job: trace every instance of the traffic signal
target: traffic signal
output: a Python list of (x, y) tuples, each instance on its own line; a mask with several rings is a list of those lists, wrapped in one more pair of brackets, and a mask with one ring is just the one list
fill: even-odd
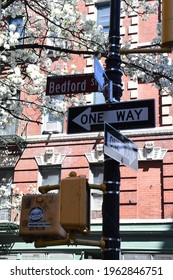
[(173, 47), (173, 0), (162, 0), (162, 45), (165, 47)]
[(86, 178), (86, 176), (77, 176), (75, 172), (71, 172), (69, 177), (66, 178), (61, 180), (60, 189), (60, 223), (63, 228), (68, 232), (72, 232), (73, 231), (83, 233), (81, 234), (89, 233), (90, 225), (90, 190), (88, 182)]
[(40, 239), (45, 240), (50, 240), (65, 239), (67, 238), (67, 234), (60, 224), (59, 219), (59, 211), (60, 207), (59, 202), (59, 193), (47, 193), (45, 194), (36, 194), (24, 195), (22, 199), (21, 212), (19, 231), (19, 235), (23, 238), (25, 242), (31, 242), (36, 241)]

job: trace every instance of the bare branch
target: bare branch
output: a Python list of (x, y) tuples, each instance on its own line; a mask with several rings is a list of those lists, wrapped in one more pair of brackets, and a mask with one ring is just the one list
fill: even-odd
[[(106, 57), (106, 53), (104, 51), (103, 53), (99, 51), (85, 50), (75, 50), (66, 48), (56, 47), (48, 45), (30, 44), (24, 44), (22, 45), (17, 45), (13, 47), (14, 46), (9, 47), (11, 48), (7, 50), (9, 51), (13, 51), (25, 49), (39, 49), (54, 50), (61, 53), (72, 54), (80, 55), (83, 54), (97, 56), (100, 54), (102, 55), (100, 56)], [(0, 51), (4, 51), (5, 49), (4, 47), (0, 47)]]

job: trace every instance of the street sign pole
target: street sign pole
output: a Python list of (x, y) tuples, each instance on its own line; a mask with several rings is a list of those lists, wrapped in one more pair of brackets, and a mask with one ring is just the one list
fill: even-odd
[[(106, 186), (106, 190), (103, 195), (103, 204), (102, 209), (103, 223), (102, 236), (105, 241), (105, 249), (102, 254), (102, 259), (109, 260), (120, 260), (120, 242), (119, 221), (120, 217), (119, 212), (120, 183), (120, 173), (119, 162), (112, 159), (108, 156), (104, 154), (104, 181)], [(106, 60), (106, 73), (108, 77), (113, 83), (113, 98), (119, 102), (122, 95), (122, 83), (121, 81), (122, 73), (120, 68), (121, 64), (120, 56), (119, 52), (120, 48), (120, 10), (121, 0), (111, 0), (110, 5), (110, 19), (109, 42), (109, 49), (108, 56)], [(112, 97), (108, 99), (112, 99)]]

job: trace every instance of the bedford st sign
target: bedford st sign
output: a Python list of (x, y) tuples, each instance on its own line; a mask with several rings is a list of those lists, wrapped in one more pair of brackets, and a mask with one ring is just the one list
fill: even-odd
[(154, 99), (149, 99), (147, 100), (121, 102), (106, 104), (93, 105), (89, 106), (72, 107), (68, 109), (68, 120), (67, 133), (99, 132), (104, 130), (104, 122), (111, 124), (115, 128), (119, 130), (126, 129), (134, 129), (151, 127), (155, 127), (155, 104)]
[(46, 95), (54, 95), (71, 94), (75, 94), (88, 92), (95, 92), (99, 91), (99, 86), (94, 76), (94, 74), (79, 74), (77, 75), (70, 75), (58, 76), (48, 77), (47, 80)]

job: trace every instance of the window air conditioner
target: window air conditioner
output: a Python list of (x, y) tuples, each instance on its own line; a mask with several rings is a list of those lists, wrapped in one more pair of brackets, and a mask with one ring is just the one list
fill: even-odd
[(44, 133), (48, 132), (47, 133), (51, 132), (56, 133), (62, 133), (62, 123), (60, 122), (46, 122), (45, 127)]

